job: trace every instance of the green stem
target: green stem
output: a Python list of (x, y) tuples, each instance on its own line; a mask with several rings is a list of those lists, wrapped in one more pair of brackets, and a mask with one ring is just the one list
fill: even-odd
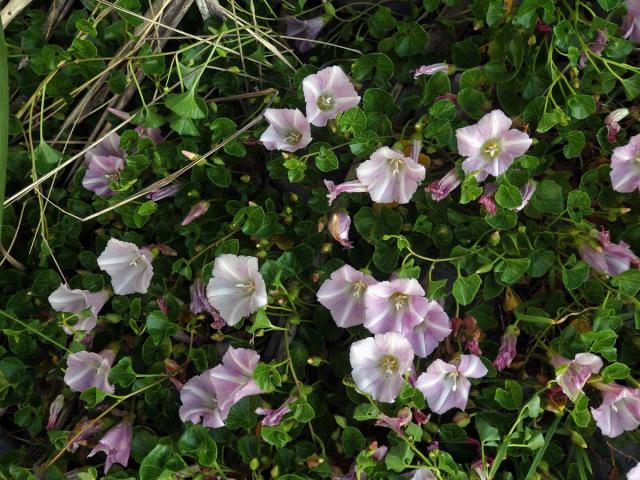
[(26, 329), (35, 334), (41, 337), (50, 343), (67, 352), (68, 353), (72, 353), (68, 348), (60, 343), (41, 332), (35, 329), (26, 323), (19, 319), (9, 314), (2, 310), (0, 310), (0, 314), (13, 321), (17, 323)]
[(0, 234), (2, 230), (3, 206), (5, 197), (6, 175), (8, 156), (9, 107), (8, 65), (7, 50), (2, 26), (0, 23)]

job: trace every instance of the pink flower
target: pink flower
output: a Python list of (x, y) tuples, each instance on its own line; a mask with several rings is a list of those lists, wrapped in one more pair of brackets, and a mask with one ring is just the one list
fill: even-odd
[(467, 404), (471, 384), (468, 378), (482, 378), (487, 374), (488, 370), (482, 363), (479, 357), (472, 355), (461, 355), (457, 366), (438, 359), (429, 365), (426, 372), (420, 375), (416, 383), (416, 388), (423, 393), (431, 410), (436, 413), (442, 414), (453, 408), (465, 409)]
[(149, 250), (145, 248), (138, 248), (135, 244), (110, 238), (105, 249), (98, 258), (97, 261), (99, 268), (109, 274), (111, 278), (111, 282), (114, 292), (119, 295), (125, 295), (135, 293), (147, 293), (153, 274), (153, 269), (152, 264), (153, 256)]
[(371, 457), (372, 458), (376, 461), (380, 461), (384, 459), (388, 451), (388, 447), (384, 445), (381, 445), (375, 449)]
[(537, 189), (537, 182), (533, 180), (529, 180), (520, 190), (522, 199), (522, 204), (514, 209), (516, 211), (520, 211), (526, 207), (530, 201), (533, 195)]
[(358, 105), (360, 99), (349, 78), (339, 66), (332, 66), (324, 69), (315, 74), (307, 76), (302, 83), (306, 106), (306, 115), (308, 120), (312, 125), (320, 127), (326, 126), (328, 120), (334, 119), (340, 113)]
[(211, 306), (207, 298), (205, 288), (202, 279), (194, 279), (194, 283), (189, 288), (191, 296), (190, 311), (195, 315), (202, 313), (209, 313), (213, 320), (211, 324), (212, 328), (219, 329), (223, 328), (226, 324), (226, 323), (217, 310)]
[(196, 424), (201, 422), (205, 427), (214, 428), (218, 428), (224, 426), (224, 421), (228, 414), (227, 410), (223, 411), (219, 406), (218, 399), (213, 383), (212, 368), (204, 372), (200, 375), (193, 377), (186, 382), (180, 392), (181, 405), (179, 411), (179, 415), (182, 422), (190, 422)]
[(366, 292), (364, 301), (365, 307), (365, 315), (364, 326), (373, 333), (384, 333), (392, 331), (405, 334), (413, 331), (414, 327), (423, 321), (429, 309), (429, 302), (425, 297), (425, 292), (416, 279), (402, 279), (398, 278), (390, 281), (383, 281), (369, 287)]
[(501, 339), (501, 342), (497, 356), (492, 364), (498, 371), (502, 371), (510, 366), (517, 353), (516, 349), (517, 343), (517, 338), (520, 332), (518, 328), (512, 325), (510, 325), (506, 330)]
[(334, 212), (329, 219), (328, 229), (333, 238), (340, 244), (346, 248), (352, 248), (353, 244), (349, 239), (349, 230), (351, 222), (350, 216), (346, 213), (342, 212)]
[(87, 456), (91, 457), (99, 452), (104, 452), (106, 456), (104, 473), (106, 474), (115, 462), (125, 467), (127, 466), (131, 448), (132, 436), (132, 426), (130, 422), (124, 420), (109, 430)]
[(108, 378), (115, 355), (114, 351), (106, 350), (99, 354), (91, 352), (85, 351), (69, 354), (67, 361), (67, 367), (64, 377), (64, 381), (73, 391), (82, 392), (91, 388), (95, 387), (109, 394), (113, 394), (115, 390), (113, 385), (109, 383)]
[(607, 129), (607, 138), (610, 143), (615, 143), (617, 134), (621, 129), (619, 122), (623, 119), (628, 116), (629, 112), (628, 108), (619, 108), (609, 113), (605, 118), (604, 123)]
[(353, 181), (345, 182), (336, 186), (333, 181), (328, 180), (324, 180), (325, 185), (328, 191), (327, 198), (330, 206), (340, 193), (362, 193), (367, 192), (367, 186), (363, 184), (359, 181)]
[(467, 158), (462, 164), (462, 168), (466, 173), (479, 172), (477, 176), (479, 180), (483, 180), (490, 174), (496, 177), (505, 172), (511, 165), (515, 158), (522, 156), (529, 148), (532, 142), (527, 134), (515, 129), (510, 129), (512, 122), (501, 110), (494, 110), (481, 118), (477, 124), (458, 129), (456, 135), (459, 153)]
[(85, 153), (85, 162), (87, 170), (83, 179), (82, 184), (84, 188), (93, 192), (102, 197), (108, 197), (114, 195), (114, 193), (109, 186), (111, 181), (117, 180), (119, 176), (119, 172), (124, 169), (125, 165), (124, 161), (125, 153), (119, 146), (120, 138), (116, 133), (112, 132), (94, 147)]
[(477, 339), (473, 338), (465, 343), (465, 347), (471, 354), (479, 356), (483, 354), (481, 350)]
[(637, 464), (637, 465), (627, 472), (626, 476), (627, 480), (640, 480), (640, 463)]
[(410, 480), (437, 480), (431, 469), (427, 468), (420, 468), (422, 469), (415, 470), (410, 478)]
[(483, 193), (478, 200), (479, 204), (485, 207), (485, 208), (490, 215), (495, 215), (497, 211), (497, 205), (495, 201), (494, 195), (497, 190), (495, 183), (489, 183), (484, 186)]
[(269, 127), (261, 135), (260, 140), (267, 150), (280, 150), (290, 152), (294, 152), (301, 148), (306, 147), (312, 140), (309, 123), (300, 110), (296, 109), (266, 109), (264, 116), (269, 123)]
[(455, 169), (451, 169), (444, 177), (431, 183), (426, 187), (426, 191), (430, 193), (433, 200), (437, 202), (441, 201), (460, 185), (461, 181), (457, 174)]
[[(606, 30), (597, 30), (596, 40), (588, 45), (589, 50), (596, 55), (601, 55), (605, 48), (608, 42), (608, 36)], [(580, 69), (584, 68), (588, 57), (586, 52), (582, 51), (580, 55), (579, 62), (578, 64)]]
[(402, 436), (403, 432), (402, 427), (410, 423), (412, 416), (411, 410), (406, 407), (399, 410), (396, 417), (390, 417), (382, 413), (379, 414), (375, 424), (377, 426), (385, 427), (390, 429), (400, 436)]
[(183, 184), (179, 182), (176, 182), (149, 192), (145, 197), (151, 200), (158, 201), (175, 196), (179, 192), (183, 186)]
[(557, 374), (556, 381), (561, 387), (563, 391), (572, 401), (576, 401), (583, 388), (590, 376), (599, 372), (603, 365), (602, 361), (598, 356), (591, 353), (580, 353), (574, 356), (574, 360), (570, 360), (557, 356), (552, 358), (551, 362), (556, 369)]
[(608, 385), (600, 384), (596, 386), (603, 391), (603, 402), (597, 409), (591, 408), (592, 415), (597, 425), (600, 429), (603, 435), (613, 438), (618, 436), (627, 431), (632, 431), (640, 426), (640, 390), (626, 387), (616, 384), (610, 384)]
[(300, 20), (294, 17), (288, 17), (285, 19), (286, 31), (287, 36), (297, 37), (301, 39), (294, 40), (294, 44), (299, 52), (304, 53), (313, 48), (315, 42), (307, 41), (308, 40), (315, 40), (325, 24), (323, 17), (319, 16), (306, 20)]
[(227, 412), (233, 405), (246, 396), (256, 395), (263, 392), (258, 386), (253, 379), (253, 373), (260, 359), (259, 354), (252, 350), (241, 348), (236, 349), (230, 346), (224, 356), (222, 363), (211, 370), (211, 378), (219, 403), (219, 408)]
[(594, 246), (589, 242), (585, 242), (580, 245), (578, 250), (582, 258), (594, 269), (611, 276), (617, 275), (629, 269), (632, 264), (636, 266), (640, 263), (640, 259), (631, 251), (629, 245), (622, 241), (616, 244), (610, 241), (609, 232), (605, 231), (601, 231), (593, 241), (597, 244)]
[(623, 193), (629, 193), (634, 191), (640, 189), (640, 154), (640, 134), (632, 136), (627, 145), (615, 148), (612, 155), (610, 176), (614, 190)]
[(191, 222), (205, 214), (208, 210), (210, 206), (208, 201), (202, 200), (195, 204), (190, 210), (186, 216), (181, 223), (182, 226), (185, 226), (191, 223)]
[(449, 64), (443, 63), (437, 63), (429, 65), (424, 65), (418, 68), (414, 72), (414, 79), (420, 76), (425, 75), (432, 75), (438, 72), (443, 72), (448, 73), (450, 68)]
[(209, 302), (221, 315), (228, 325), (234, 326), (242, 319), (255, 312), (267, 304), (267, 295), (265, 282), (259, 272), (258, 265), (258, 259), (254, 257), (223, 254), (215, 259), (212, 278), (208, 281), (207, 296)]
[(56, 290), (52, 292), (48, 298), (49, 303), (55, 311), (76, 314), (79, 320), (73, 325), (69, 325), (65, 322), (63, 329), (67, 334), (72, 335), (77, 331), (89, 332), (95, 328), (98, 314), (108, 299), (108, 293), (103, 290), (93, 294), (89, 290), (71, 289), (66, 285), (62, 283)]
[(347, 264), (332, 273), (329, 279), (325, 280), (317, 293), (318, 302), (330, 311), (333, 319), (338, 327), (347, 328), (362, 324), (365, 319), (364, 297), (368, 287), (376, 283), (376, 279), (359, 271)]
[[(135, 130), (141, 138), (150, 140), (157, 145), (158, 145), (164, 142), (164, 139), (161, 132), (160, 128), (147, 128), (142, 125), (138, 125)], [(124, 120), (128, 120), (131, 118), (128, 113), (117, 109), (111, 108), (107, 108), (108, 111), (114, 115)]]
[(281, 406), (275, 409), (261, 408), (256, 408), (255, 413), (264, 417), (261, 421), (262, 426), (275, 426), (279, 425), (286, 414), (292, 412), (288, 405), (293, 402), (296, 398), (290, 397), (285, 400)]
[(50, 405), (48, 423), (47, 421), (46, 430), (49, 431), (55, 429), (57, 420), (60, 413), (64, 405), (64, 396), (61, 394), (59, 394)]
[(409, 341), (414, 351), (415, 355), (424, 358), (431, 354), (444, 339), (450, 335), (452, 331), (450, 318), (444, 311), (440, 304), (435, 301), (427, 301), (426, 310), (422, 321), (415, 326), (411, 331), (402, 332)]
[(404, 380), (403, 376), (411, 370), (414, 353), (410, 344), (401, 334), (394, 332), (380, 334), (354, 342), (350, 348), (350, 362), (353, 369), (352, 376), (357, 387), (370, 395), (373, 399), (381, 402), (392, 403), (402, 387)]
[(622, 32), (624, 32), (624, 38), (630, 39), (636, 43), (640, 42), (640, 2), (637, 0), (626, 0), (625, 2), (627, 10), (627, 15), (623, 18), (623, 22), (621, 28)]

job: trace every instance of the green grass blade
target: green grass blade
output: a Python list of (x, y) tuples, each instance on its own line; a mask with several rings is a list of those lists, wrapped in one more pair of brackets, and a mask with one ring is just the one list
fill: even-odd
[(0, 234), (2, 230), (3, 212), (4, 206), (7, 169), (8, 155), (9, 110), (8, 62), (7, 51), (3, 29), (0, 23)]

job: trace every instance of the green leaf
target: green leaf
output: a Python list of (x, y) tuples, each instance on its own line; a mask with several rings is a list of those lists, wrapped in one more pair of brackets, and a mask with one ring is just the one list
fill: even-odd
[(351, 70), (353, 79), (360, 82), (371, 80), (374, 87), (387, 87), (394, 71), (394, 65), (391, 59), (386, 55), (382, 53), (371, 53), (360, 56), (352, 66)]
[(140, 480), (169, 480), (174, 478), (174, 473), (183, 469), (186, 465), (180, 456), (173, 451), (170, 445), (161, 443), (155, 446), (145, 457), (140, 464), (139, 475)]
[(103, 401), (107, 394), (107, 393), (101, 390), (96, 387), (92, 387), (80, 393), (80, 399), (86, 403), (86, 408), (91, 409), (95, 408), (96, 405)]
[(260, 399), (255, 396), (252, 396), (243, 398), (232, 406), (225, 421), (225, 425), (228, 429), (233, 430), (243, 429), (248, 430), (253, 428), (256, 424), (258, 420), (258, 415), (254, 412), (260, 405)]
[(524, 258), (520, 259), (506, 259), (504, 262), (504, 267), (497, 271), (501, 272), (500, 279), (503, 282), (509, 285), (515, 284), (525, 273), (529, 267), (531, 262), (528, 258)]
[(342, 133), (349, 131), (356, 134), (362, 132), (366, 129), (367, 119), (365, 113), (358, 107), (354, 107), (344, 112), (338, 117), (337, 124)]
[(582, 428), (586, 428), (589, 424), (591, 420), (591, 415), (588, 409), (588, 399), (585, 395), (581, 395), (575, 404), (574, 408), (571, 412), (571, 416), (577, 426)]
[(268, 443), (274, 446), (279, 449), (284, 447), (288, 443), (293, 439), (283, 429), (283, 424), (273, 427), (263, 426), (261, 430), (261, 437)]
[(383, 235), (395, 235), (400, 233), (403, 223), (403, 218), (399, 213), (387, 208), (382, 208), (377, 215), (370, 207), (362, 207), (354, 216), (353, 218), (356, 229), (361, 236), (370, 243), (374, 243), (383, 237)]
[(461, 108), (472, 118), (476, 120), (480, 119), (485, 114), (485, 97), (482, 92), (473, 88), (463, 88), (458, 95), (458, 101)]
[(319, 152), (315, 158), (315, 162), (318, 169), (323, 172), (328, 172), (337, 169), (339, 165), (337, 157), (334, 152), (322, 145)]
[(522, 388), (517, 381), (509, 380), (505, 380), (505, 388), (497, 388), (495, 395), (495, 400), (504, 408), (508, 410), (517, 410), (522, 402), (523, 394)]
[(9, 123), (9, 101), (10, 97), (8, 81), (8, 74), (9, 70), (7, 56), (7, 50), (3, 28), (0, 21), (0, 233), (2, 232), (5, 192), (7, 177), (8, 147)]
[(303, 423), (307, 423), (312, 420), (316, 416), (315, 411), (312, 406), (307, 403), (298, 403), (294, 408), (294, 418), (298, 421)]
[(568, 99), (567, 103), (572, 117), (579, 120), (587, 118), (595, 113), (596, 109), (596, 104), (594, 98), (588, 95), (574, 94)]
[(591, 204), (592, 200), (587, 193), (579, 190), (574, 190), (569, 193), (567, 201), (567, 211), (571, 219), (575, 222), (579, 222), (586, 215), (590, 215), (593, 211)]
[(395, 104), (394, 100), (390, 93), (380, 88), (370, 88), (365, 91), (363, 98), (363, 107), (366, 114), (373, 113), (379, 113), (383, 115), (393, 116), (400, 110)]
[(282, 378), (276, 367), (263, 363), (258, 363), (253, 374), (253, 378), (258, 386), (266, 393), (274, 391), (276, 387), (280, 386), (282, 383)]
[(640, 291), (640, 271), (636, 269), (631, 269), (617, 275), (611, 279), (611, 282), (614, 287), (618, 288), (621, 293), (633, 297)]
[(191, 91), (183, 93), (166, 95), (165, 106), (180, 117), (193, 120), (206, 118), (208, 113), (208, 109), (206, 104), (202, 98), (198, 97)]
[(631, 372), (628, 366), (618, 362), (612, 364), (607, 366), (602, 372), (603, 381), (606, 383), (610, 383), (615, 380), (623, 380), (629, 377)]
[(378, 136), (372, 131), (364, 131), (364, 132), (357, 134), (354, 138), (349, 144), (350, 151), (355, 155), (361, 157), (366, 157), (375, 151), (378, 141)]
[(122, 357), (116, 365), (112, 367), (108, 377), (110, 382), (125, 388), (130, 386), (137, 378), (132, 366), (132, 362), (130, 357)]
[(356, 427), (347, 426), (344, 430), (342, 436), (342, 443), (346, 456), (355, 456), (362, 450), (366, 447), (366, 440), (363, 434)]
[(589, 268), (588, 264), (584, 261), (580, 260), (575, 265), (571, 267), (563, 266), (562, 275), (562, 280), (565, 287), (570, 290), (574, 290), (580, 286), (586, 281), (588, 276)]
[(545, 180), (539, 182), (536, 190), (531, 199), (532, 206), (544, 213), (558, 214), (564, 210), (564, 202), (562, 188), (554, 180)]
[(217, 446), (209, 430), (201, 425), (186, 423), (186, 431), (180, 437), (177, 442), (178, 450), (183, 454), (197, 459), (199, 464), (206, 467), (212, 467), (216, 465), (217, 455)]
[(174, 323), (170, 322), (166, 315), (160, 311), (151, 311), (146, 318), (146, 329), (153, 341), (155, 345), (159, 345), (166, 338), (175, 335), (179, 329)]
[(522, 203), (522, 196), (520, 191), (516, 186), (510, 185), (502, 184), (498, 189), (495, 195), (495, 199), (497, 204), (505, 208), (512, 209), (519, 207)]
[(580, 156), (586, 142), (584, 133), (580, 131), (571, 131), (564, 135), (564, 139), (568, 142), (563, 148), (563, 153), (566, 158), (575, 158)]
[(398, 33), (396, 36), (395, 52), (401, 57), (406, 57), (424, 53), (428, 39), (428, 35), (419, 23), (411, 22), (398, 22)]
[(636, 74), (631, 77), (622, 80), (622, 84), (627, 98), (627, 100), (633, 100), (639, 96), (640, 96), (640, 74)]
[(229, 170), (224, 166), (220, 165), (211, 165), (207, 170), (207, 176), (212, 183), (216, 186), (222, 188), (226, 188), (230, 186), (231, 182), (231, 174)]
[(383, 38), (387, 32), (395, 27), (397, 22), (392, 13), (390, 8), (386, 7), (379, 7), (369, 19), (368, 22), (369, 33), (375, 38)]
[(459, 276), (454, 283), (452, 292), (457, 302), (461, 305), (467, 305), (471, 303), (475, 297), (482, 283), (480, 276), (475, 273), (467, 277)]
[(460, 204), (466, 204), (477, 199), (482, 194), (483, 190), (478, 184), (477, 178), (473, 175), (466, 175), (461, 184), (461, 193)]

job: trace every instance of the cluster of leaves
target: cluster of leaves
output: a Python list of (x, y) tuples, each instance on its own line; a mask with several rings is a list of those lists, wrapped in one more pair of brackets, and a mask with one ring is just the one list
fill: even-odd
[[(589, 389), (574, 405), (553, 389), (549, 351), (570, 359), (578, 352), (595, 352), (607, 361), (602, 380), (633, 382), (639, 371), (640, 271), (630, 270), (611, 279), (591, 270), (575, 249), (592, 229), (605, 228), (640, 252), (640, 205), (635, 194), (622, 195), (612, 190), (608, 162), (613, 148), (635, 133), (640, 76), (634, 44), (619, 32), (625, 4), (616, 0), (580, 1), (425, 0), (421, 2), (299, 2), (237, 1), (204, 23), (194, 6), (160, 52), (156, 49), (139, 0), (82, 1), (56, 23), (35, 3), (7, 28), (12, 108), (7, 189), (9, 196), (49, 174), (23, 196), (9, 197), (0, 242), (7, 251), (0, 272), (0, 406), (2, 410), (0, 472), (9, 478), (92, 479), (101, 476), (85, 457), (98, 435), (73, 452), (64, 451), (87, 419), (100, 417), (108, 426), (126, 413), (135, 417), (129, 468), (115, 467), (105, 478), (277, 478), (283, 480), (328, 478), (354, 465), (369, 478), (393, 479), (425, 462), (444, 479), (478, 478), (471, 465), (478, 457), (494, 459), (481, 473), (489, 478), (604, 478), (607, 471), (627, 471), (635, 432), (607, 441), (598, 433), (588, 409), (600, 401)], [(433, 415), (427, 424), (409, 423), (402, 436), (373, 424), (381, 411), (393, 417), (401, 407), (426, 410), (423, 395), (407, 384), (394, 405), (372, 405), (352, 387), (347, 346), (365, 331), (339, 329), (314, 297), (319, 285), (345, 262), (385, 280), (391, 273), (420, 280), (429, 298), (441, 301), (452, 318), (475, 317), (488, 376), (474, 388), (468, 413)], [(496, 214), (488, 214), (476, 203), (484, 188), (471, 175), (445, 200), (437, 203), (421, 187), (408, 205), (372, 205), (367, 194), (351, 195), (337, 206), (351, 214), (353, 249), (343, 250), (324, 229), (330, 212), (322, 179), (341, 181), (379, 146), (422, 140), (428, 182), (440, 178), (457, 163), (455, 131), (498, 107), (535, 138), (534, 145), (497, 183)], [(94, 338), (67, 337), (46, 298), (65, 279), (71, 287), (97, 291), (110, 286), (95, 260), (111, 236), (142, 245), (165, 245), (175, 254), (156, 257), (152, 284), (147, 295), (113, 296), (103, 311)], [(326, 129), (313, 129), (313, 144), (298, 154), (267, 153), (257, 140), (266, 125), (254, 121), (267, 105), (305, 109), (300, 81), (323, 66), (335, 64), (351, 75), (362, 97), (361, 105), (343, 113)], [(221, 429), (180, 423), (177, 384), (218, 364), (227, 345), (253, 347), (262, 357), (254, 378), (266, 394), (240, 400)], [(205, 316), (188, 313), (189, 287), (196, 278), (209, 279), (215, 257), (224, 253), (258, 256), (271, 307), (234, 327), (215, 331)], [(127, 166), (111, 185), (116, 195), (103, 199), (82, 188), (82, 150), (101, 135), (105, 117), (114, 128), (123, 122), (104, 112), (103, 100), (127, 98), (134, 121), (119, 128)], [(94, 389), (77, 396), (62, 382), (65, 352), (82, 350), (92, 340), (92, 352), (115, 346), (120, 352), (110, 377), (118, 393), (110, 396)], [(317, 47), (302, 55), (287, 47), (279, 19), (290, 15), (327, 17)], [(198, 152), (204, 157), (179, 177), (182, 187), (176, 197), (155, 201), (134, 194), (186, 166), (182, 151)], [(511, 368), (499, 374), (490, 365), (507, 324), (520, 327), (519, 354)], [(256, 407), (281, 405), (291, 395), (297, 397), (284, 421), (273, 427), (260, 426)], [(602, 119), (620, 106), (632, 111), (612, 144)], [(135, 124), (161, 128), (167, 140), (159, 146), (133, 131)], [(419, 66), (446, 61), (453, 70), (415, 79), (411, 72)], [(531, 202), (521, 213), (512, 210), (523, 202), (519, 188), (534, 177), (539, 183)], [(184, 227), (180, 222), (199, 199), (213, 205), (204, 216)], [(55, 428), (45, 430), (50, 405), (59, 393), (66, 399)], [(601, 54), (588, 47), (603, 29), (610, 39)], [(454, 336), (433, 355), (459, 351)], [(372, 459), (376, 444), (390, 447), (383, 461)], [(157, 299), (164, 299), (168, 314), (160, 313)]]

